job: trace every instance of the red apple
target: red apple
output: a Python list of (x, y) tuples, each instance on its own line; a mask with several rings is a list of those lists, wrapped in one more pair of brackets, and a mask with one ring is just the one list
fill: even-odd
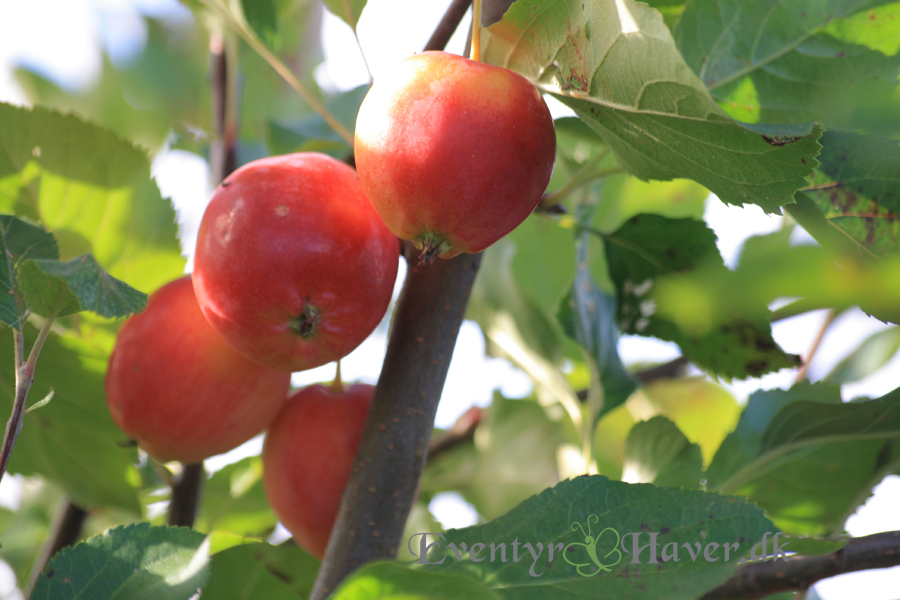
[(282, 523), (292, 534), (297, 544), (319, 559), (323, 557), (336, 518), (343, 491), (349, 479), (374, 389), (368, 385), (356, 384), (338, 392), (321, 385), (310, 386), (294, 394), (273, 421), (266, 436), (262, 457), (264, 488), (271, 507)]
[(238, 169), (217, 188), (204, 215), (198, 235), (193, 281), (199, 304), (211, 325), (241, 354), (262, 365), (281, 371), (305, 370), (340, 359), (358, 346), (377, 326), (389, 305), (398, 267), (399, 244), (369, 204), (354, 170), (340, 161), (319, 153), (300, 153), (257, 160)]
[(127, 320), (119, 331), (105, 379), (107, 405), (115, 423), (147, 453), (160, 461), (178, 460), (188, 464), (231, 450), (263, 430), (285, 402), (290, 385), (290, 375), (257, 365), (237, 353), (208, 324), (196, 301), (190, 276), (186, 276), (164, 286), (151, 295), (145, 310)]
[(539, 92), (529, 81), (509, 70), (442, 52), (425, 52), (408, 58), (387, 73), (378, 77), (364, 100), (357, 117), (354, 145), (356, 166), (367, 195), (381, 218), (396, 236), (414, 242), (423, 252), (420, 262), (430, 262), (434, 256), (449, 258), (462, 252), (475, 253), (487, 248), (522, 222), (537, 206), (549, 182), (555, 158), (556, 141), (552, 117)]

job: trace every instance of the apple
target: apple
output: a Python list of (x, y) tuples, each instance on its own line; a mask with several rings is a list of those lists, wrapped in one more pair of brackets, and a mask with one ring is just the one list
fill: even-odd
[(320, 385), (309, 386), (292, 395), (272, 423), (266, 435), (262, 456), (264, 490), (273, 510), (281, 522), (292, 534), (297, 544), (319, 559), (323, 557), (337, 514), (343, 491), (349, 479), (374, 390), (373, 386), (356, 384), (339, 391)]
[(528, 80), (509, 70), (444, 52), (426, 52), (407, 58), (389, 72), (378, 77), (362, 103), (356, 122), (354, 151), (357, 171), (370, 201), (389, 229), (399, 238), (412, 241), (423, 251), (419, 262), (428, 263), (437, 255), (443, 258), (482, 251), (519, 225), (537, 206), (550, 179), (555, 158), (556, 141), (552, 117), (538, 90)]
[(390, 302), (399, 262), (399, 244), (372, 208), (353, 168), (320, 153), (298, 153), (255, 160), (234, 172), (216, 190), (206, 210), (199, 229), (194, 268), (194, 285), (197, 299), (208, 321), (237, 351), (253, 361), (273, 369), (290, 372), (313, 368), (340, 359), (354, 349), (378, 326)]
[(105, 378), (107, 406), (115, 423), (149, 455), (163, 462), (175, 460), (190, 464), (233, 449), (265, 429), (286, 400), (290, 385), (290, 374), (272, 370), (253, 363), (233, 350), (212, 328), (203, 315), (195, 298), (191, 277), (186, 276), (165, 285), (150, 296), (145, 310), (127, 320), (118, 333)]

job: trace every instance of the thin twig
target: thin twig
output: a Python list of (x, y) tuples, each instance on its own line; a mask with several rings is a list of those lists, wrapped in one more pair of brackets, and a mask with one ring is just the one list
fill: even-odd
[(828, 312), (811, 345), (804, 359), (803, 363), (796, 376), (795, 383), (802, 382), (806, 377), (809, 365), (816, 353), (823, 339), (825, 334), (833, 322), (836, 316), (837, 312), (833, 309)]
[(777, 560), (744, 565), (725, 583), (704, 595), (700, 600), (751, 600), (765, 597), (778, 592), (806, 590), (818, 581), (841, 574), (863, 570), (884, 568), (900, 565), (900, 531), (893, 531), (852, 539), (841, 549), (829, 555), (804, 557), (794, 556), (787, 561)]
[[(42, 348), (50, 332), (53, 322), (65, 303), (66, 296), (61, 294), (57, 304), (44, 322), (30, 352), (28, 359), (25, 363), (16, 365), (16, 390), (13, 410), (7, 426), (0, 455), (0, 481), (5, 474), (13, 447), (22, 428), (27, 397), (33, 382), (36, 364)], [(14, 335), (17, 353), (21, 356), (18, 350), (20, 346), (24, 347), (24, 334), (22, 330), (16, 329)]]
[(217, 14), (254, 50), (289, 84), (322, 119), (352, 147), (354, 142), (353, 136), (303, 84), (285, 64), (274, 54), (268, 48), (248, 25), (238, 20), (231, 11), (218, 0), (200, 0), (204, 5)]
[(443, 50), (457, 29), (473, 0), (453, 0), (425, 47), (423, 51)]

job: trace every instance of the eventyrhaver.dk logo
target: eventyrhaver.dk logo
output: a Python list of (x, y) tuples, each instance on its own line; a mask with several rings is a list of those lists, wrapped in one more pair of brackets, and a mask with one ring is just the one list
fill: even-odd
[[(592, 577), (621, 563), (626, 554), (632, 555), (629, 564), (656, 564), (686, 560), (716, 562), (721, 560), (727, 562), (739, 556), (741, 541), (721, 544), (715, 542), (669, 543), (661, 545), (657, 538), (661, 532), (631, 532), (621, 535), (615, 528), (607, 527), (594, 534), (592, 525), (599, 524), (599, 517), (591, 514), (584, 524), (577, 522), (571, 524), (572, 531), (580, 534), (578, 541), (549, 543), (519, 542), (518, 537), (509, 544), (509, 554), (506, 543), (447, 543), (443, 533), (416, 533), (408, 539), (408, 548), (416, 564), (441, 565), (450, 556), (460, 563), (467, 556), (473, 562), (515, 562), (530, 559), (529, 576), (540, 577), (544, 571), (537, 571), (539, 559), (545, 555), (548, 565), (559, 555), (583, 577)], [(786, 542), (779, 544), (780, 532), (766, 532), (761, 540), (751, 548), (749, 561), (788, 560)], [(442, 549), (441, 540), (452, 553), (437, 560), (435, 555)], [(772, 551), (768, 552), (768, 537), (772, 535)], [(419, 537), (418, 554), (414, 548), (414, 539)], [(737, 565), (746, 562), (746, 558), (738, 558)], [(427, 536), (434, 536), (434, 542), (428, 543)]]

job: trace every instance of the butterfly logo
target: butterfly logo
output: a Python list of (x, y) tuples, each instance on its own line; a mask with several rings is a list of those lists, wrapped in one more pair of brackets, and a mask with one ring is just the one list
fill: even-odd
[[(579, 522), (572, 523), (571, 528), (574, 532), (580, 529), (585, 542), (573, 542), (564, 547), (563, 556), (567, 563), (576, 567), (576, 572), (585, 577), (591, 577), (602, 571), (610, 571), (612, 567), (621, 561), (622, 555), (619, 545), (621, 539), (619, 534), (615, 529), (608, 527), (602, 530), (596, 537), (591, 534), (591, 523), (599, 523), (599, 518), (595, 515), (589, 515), (585, 523), (587, 530)], [(597, 555), (597, 548), (599, 540), (607, 532), (612, 532), (616, 538), (612, 550), (603, 556), (604, 561), (614, 553), (618, 556), (615, 561), (606, 565), (600, 561)], [(575, 546), (584, 547), (591, 562), (582, 563), (574, 562), (569, 558), (569, 549)], [(585, 567), (591, 567), (592, 563), (598, 568), (592, 572), (581, 571)]]

